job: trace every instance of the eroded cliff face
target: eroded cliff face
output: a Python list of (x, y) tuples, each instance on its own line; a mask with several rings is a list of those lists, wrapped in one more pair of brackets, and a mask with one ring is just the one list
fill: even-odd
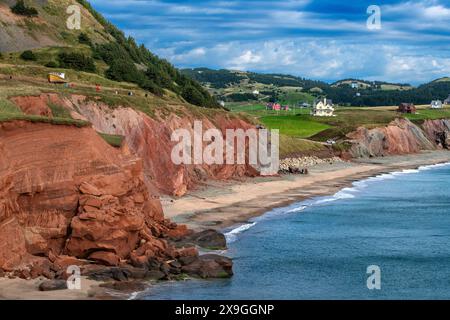
[[(186, 249), (174, 249), (164, 238), (187, 235), (187, 228), (165, 221), (158, 197), (154, 194), (150, 194), (144, 180), (141, 160), (124, 149), (120, 150), (110, 146), (91, 128), (82, 128), (16, 121), (0, 123), (0, 270), (17, 272), (24, 277), (35, 277), (39, 275), (53, 277), (68, 264), (82, 264), (79, 259), (86, 259), (108, 265), (117, 266), (123, 263), (136, 263), (153, 258), (162, 261), (179, 258)], [(189, 253), (196, 256), (195, 249)]]
[(47, 101), (69, 109), (73, 118), (89, 121), (98, 132), (123, 136), (132, 153), (143, 159), (144, 173), (145, 179), (152, 185), (156, 186), (159, 191), (165, 194), (180, 196), (185, 194), (196, 186), (203, 183), (208, 179), (226, 180), (246, 176), (255, 176), (259, 173), (249, 165), (175, 165), (171, 160), (171, 152), (176, 143), (171, 141), (171, 133), (177, 129), (187, 129), (193, 136), (193, 129), (194, 121), (201, 120), (204, 131), (215, 128), (220, 129), (225, 136), (226, 129), (241, 129), (246, 130), (254, 127), (248, 123), (239, 119), (230, 117), (223, 114), (210, 118), (201, 115), (195, 116), (180, 106), (179, 113), (172, 113), (167, 116), (156, 115), (152, 118), (145, 114), (130, 108), (112, 108), (104, 103), (87, 98), (81, 95), (74, 95), (67, 97), (61, 97), (54, 94), (44, 94), (37, 97), (18, 97), (11, 99), (23, 110), (30, 110), (30, 98), (41, 106), (38, 110), (42, 110), (42, 103)]
[(438, 143), (436, 136), (436, 132), (449, 132), (449, 124), (448, 120), (437, 120), (425, 121), (422, 128), (406, 119), (397, 119), (385, 127), (372, 129), (360, 127), (356, 132), (351, 133), (347, 136), (351, 146), (349, 153), (355, 158), (384, 156), (393, 155), (410, 154), (417, 153), (423, 150), (432, 150), (442, 148), (442, 144)]

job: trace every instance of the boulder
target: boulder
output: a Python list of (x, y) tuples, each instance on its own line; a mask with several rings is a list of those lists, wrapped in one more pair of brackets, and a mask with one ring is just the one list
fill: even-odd
[(206, 256), (201, 256), (193, 262), (189, 264), (182, 267), (182, 272), (187, 274), (191, 276), (198, 277), (205, 279), (210, 278), (230, 278), (233, 274), (232, 267), (233, 265), (232, 260), (226, 257), (218, 255), (204, 255)]
[(206, 230), (196, 233), (195, 233), (188, 237), (191, 242), (201, 247), (206, 249), (219, 250), (225, 250), (227, 247), (226, 239), (223, 234), (215, 230)]
[(67, 282), (64, 280), (49, 280), (42, 282), (39, 286), (39, 290), (42, 291), (50, 291), (63, 290), (67, 289)]
[(127, 268), (114, 267), (108, 268), (103, 267), (97, 270), (89, 271), (85, 272), (85, 273), (88, 277), (90, 279), (97, 281), (110, 281), (112, 280), (121, 282), (122, 281), (128, 281), (132, 274)]
[(102, 251), (98, 251), (93, 253), (89, 256), (89, 259), (101, 264), (108, 266), (118, 266), (120, 263), (120, 258), (115, 254), (111, 252)]

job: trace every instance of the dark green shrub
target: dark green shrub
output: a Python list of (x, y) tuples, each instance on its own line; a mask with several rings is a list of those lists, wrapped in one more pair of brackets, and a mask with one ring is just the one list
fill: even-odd
[(110, 79), (117, 81), (122, 81), (136, 83), (143, 77), (143, 74), (138, 71), (134, 63), (130, 61), (124, 60), (115, 60), (110, 64), (110, 68), (106, 72), (106, 76)]
[(18, 0), (16, 4), (15, 5), (11, 7), (11, 11), (15, 14), (20, 15), (31, 17), (34, 17), (38, 15), (38, 12), (34, 7), (30, 7), (26, 6), (23, 0)]
[(58, 68), (59, 66), (55, 61), (51, 61), (49, 62), (45, 65), (45, 66), (49, 68)]
[(58, 59), (59, 65), (62, 68), (74, 69), (74, 70), (90, 72), (95, 72), (96, 70), (95, 64), (93, 58), (77, 52), (67, 53), (63, 52), (58, 55)]
[(22, 60), (31, 61), (36, 61), (37, 59), (36, 55), (31, 51), (29, 50), (25, 50), (20, 56), (20, 57)]
[(144, 80), (141, 84), (140, 82), (140, 87), (160, 97), (164, 96), (164, 89), (157, 85), (152, 81), (148, 79), (144, 79)]
[(80, 33), (79, 38), (78, 36), (78, 40), (80, 44), (84, 44), (87, 45), (92, 46), (92, 44), (91, 40), (88, 35), (84, 33)]
[(182, 96), (186, 101), (192, 104), (200, 106), (203, 106), (205, 102), (203, 96), (195, 87), (191, 86), (188, 86), (183, 89)]

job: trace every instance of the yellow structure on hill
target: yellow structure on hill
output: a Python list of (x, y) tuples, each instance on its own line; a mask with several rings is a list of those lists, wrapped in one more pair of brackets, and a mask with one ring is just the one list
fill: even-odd
[(51, 83), (59, 83), (64, 84), (62, 83), (67, 83), (66, 79), (65, 78), (65, 73), (59, 73), (53, 72), (48, 74), (48, 81)]

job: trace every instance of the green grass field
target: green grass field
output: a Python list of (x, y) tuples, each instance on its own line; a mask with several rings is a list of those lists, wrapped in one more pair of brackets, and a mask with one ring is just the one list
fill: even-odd
[(310, 116), (264, 116), (259, 119), (264, 125), (270, 129), (279, 129), (281, 134), (297, 137), (303, 138), (307, 138), (331, 127), (324, 123), (320, 123), (310, 119)]
[(411, 114), (405, 115), (405, 117), (411, 120), (425, 120), (429, 119), (433, 120), (435, 119), (450, 118), (450, 108), (445, 108), (443, 109), (419, 109), (416, 114)]

